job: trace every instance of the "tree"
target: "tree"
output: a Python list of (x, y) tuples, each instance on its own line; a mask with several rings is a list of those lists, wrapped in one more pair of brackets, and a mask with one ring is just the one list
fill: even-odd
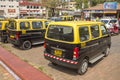
[(77, 9), (88, 8), (88, 0), (75, 0), (76, 2), (76, 7)]
[[(105, 2), (112, 2), (116, 1), (116, 2), (120, 3), (120, 0), (75, 0), (76, 2), (76, 8), (78, 9), (82, 9), (83, 4), (84, 4), (84, 8), (88, 8), (88, 6), (96, 6), (98, 4), (103, 4)], [(90, 3), (90, 4), (87, 3), (91, 2)]]
[(42, 2), (47, 8), (48, 10), (49, 8), (49, 13), (51, 16), (55, 16), (55, 11), (56, 7), (58, 7), (60, 5), (65, 6), (66, 4), (65, 0), (43, 0)]

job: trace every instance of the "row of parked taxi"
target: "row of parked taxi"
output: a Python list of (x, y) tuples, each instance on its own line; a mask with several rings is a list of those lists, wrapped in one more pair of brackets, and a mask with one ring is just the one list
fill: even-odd
[(17, 46), (21, 48), (22, 49), (29, 49), (33, 46), (31, 45), (41, 44), (39, 43), (44, 43), (44, 36), (47, 26), (49, 22), (48, 20), (44, 19), (12, 19), (14, 20), (4, 21), (0, 21), (0, 29), (1, 27), (0, 36), (1, 42), (9, 42), (13, 44), (15, 46)]
[[(102, 22), (82, 21), (68, 21), (50, 22), (49, 20), (43, 19), (14, 19), (7, 22), (4, 21), (3, 24), (1, 20), (0, 25), (1, 32), (0, 30), (1, 41), (3, 42), (7, 42), (8, 41), (14, 45), (21, 48), (22, 49), (30, 49), (32, 46), (33, 45), (44, 43), (44, 48), (45, 48), (44, 52), (44, 56), (47, 60), (51, 61), (53, 65), (60, 65), (71, 68), (76, 69), (79, 74), (83, 74), (87, 71), (89, 62), (90, 63), (95, 63), (95, 62), (103, 57), (108, 55), (110, 50), (111, 44), (111, 37), (106, 27)], [(6, 29), (7, 27), (7, 31), (5, 31)], [(8, 25), (9, 22), (9, 27)], [(4, 27), (3, 25), (4, 23)]]

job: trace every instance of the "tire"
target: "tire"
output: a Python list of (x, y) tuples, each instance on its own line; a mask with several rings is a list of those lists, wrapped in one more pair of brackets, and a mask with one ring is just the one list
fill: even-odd
[(32, 45), (30, 41), (26, 40), (28, 41), (24, 41), (20, 48), (24, 50), (26, 50), (30, 49)]
[(57, 64), (53, 62), (52, 61), (52, 65), (57, 66)]
[(106, 55), (103, 57), (107, 57), (108, 56), (110, 52), (110, 48), (108, 47), (107, 47), (104, 53)]
[(78, 69), (78, 74), (82, 75), (86, 73), (88, 69), (88, 60), (87, 59), (83, 59), (83, 60), (80, 65)]
[(20, 47), (17, 45), (13, 44), (14, 47)]

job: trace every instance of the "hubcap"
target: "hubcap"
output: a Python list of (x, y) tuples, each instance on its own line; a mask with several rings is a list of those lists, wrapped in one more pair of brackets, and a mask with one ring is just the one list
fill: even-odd
[(107, 48), (106, 53), (107, 56), (109, 53), (109, 48)]
[(29, 48), (31, 47), (31, 43), (29, 42), (25, 42), (24, 44), (24, 48), (28, 49)]
[(83, 73), (86, 72), (88, 65), (87, 61), (86, 63), (85, 61), (82, 66), (82, 71)]

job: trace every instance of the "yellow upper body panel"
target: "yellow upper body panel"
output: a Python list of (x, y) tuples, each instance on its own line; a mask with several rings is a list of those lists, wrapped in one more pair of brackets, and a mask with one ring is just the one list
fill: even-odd
[(8, 28), (9, 21), (5, 21), (4, 20), (0, 21), (0, 30), (6, 30), (7, 26)]
[(13, 21), (19, 22), (22, 21), (46, 21), (48, 19), (12, 19), (14, 20), (10, 20)]
[[(20, 22), (29, 22), (30, 24), (30, 29), (28, 30), (33, 30), (32, 26), (32, 22), (37, 21), (41, 21), (43, 26), (42, 30), (43, 29), (45, 29), (46, 28), (45, 23), (45, 21), (50, 22), (46, 19), (14, 19), (9, 22), (16, 22), (14, 24), (16, 28), (11, 30), (20, 31), (21, 31), (20, 26)], [(28, 24), (27, 25), (28, 27)]]
[[(81, 43), (79, 39), (79, 35), (80, 37), (79, 32), (79, 28), (82, 27), (86, 27), (86, 26), (90, 29), (91, 26), (94, 25), (92, 26), (96, 25), (100, 26), (98, 25), (105, 25), (101, 22), (97, 22), (89, 21), (62, 21), (60, 22), (53, 22), (49, 23), (48, 28), (47, 27), (45, 38), (48, 39), (56, 41), (65, 42), (65, 43), (76, 44)], [(62, 26), (67, 27), (72, 27), (74, 32), (74, 41), (73, 42), (63, 41), (57, 40), (47, 37), (47, 33), (49, 29), (50, 25), (51, 27), (53, 25), (57, 27)], [(101, 36), (101, 30), (99, 34), (100, 34), (100, 37), (97, 38), (100, 38)], [(89, 35), (91, 36), (91, 32), (89, 32)], [(90, 37), (91, 38), (87, 41), (92, 40), (91, 37)], [(57, 25), (58, 25), (59, 26), (57, 26)], [(89, 29), (89, 31), (90, 31), (90, 30)]]
[(60, 22), (52, 22), (48, 24), (51, 25), (58, 25), (71, 26), (73, 27), (85, 25), (91, 25), (102, 24), (104, 23), (99, 22), (87, 21), (62, 21)]

